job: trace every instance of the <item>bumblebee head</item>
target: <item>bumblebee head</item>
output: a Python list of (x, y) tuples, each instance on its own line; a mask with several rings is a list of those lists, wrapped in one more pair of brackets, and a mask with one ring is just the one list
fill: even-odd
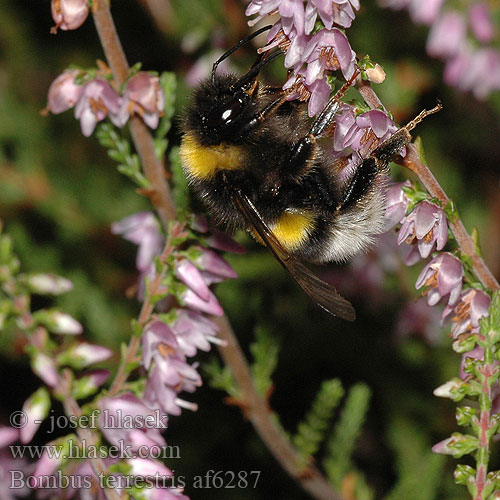
[(194, 94), (193, 99), (185, 118), (186, 129), (196, 132), (202, 145), (207, 146), (218, 145), (224, 143), (231, 144), (238, 143), (243, 137), (245, 127), (252, 119), (256, 112), (255, 104), (247, 89), (239, 84), (238, 76), (233, 75), (215, 75), (214, 77), (202, 83)]

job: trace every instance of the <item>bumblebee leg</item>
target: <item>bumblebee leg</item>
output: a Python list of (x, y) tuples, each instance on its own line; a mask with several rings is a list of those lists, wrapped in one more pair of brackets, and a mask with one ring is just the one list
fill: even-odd
[(340, 99), (352, 85), (359, 72), (355, 72), (351, 79), (344, 84), (328, 102), (326, 106), (315, 120), (310, 130), (310, 133), (302, 139), (295, 145), (290, 158), (287, 171), (291, 173), (299, 176), (311, 168), (314, 164), (313, 160), (316, 150), (316, 138), (320, 137), (324, 135), (328, 135), (328, 129), (331, 125), (340, 107), (341, 103)]
[(343, 210), (355, 205), (368, 191), (381, 169), (379, 163), (375, 157), (367, 157), (357, 169), (351, 181), (344, 192), (338, 209)]

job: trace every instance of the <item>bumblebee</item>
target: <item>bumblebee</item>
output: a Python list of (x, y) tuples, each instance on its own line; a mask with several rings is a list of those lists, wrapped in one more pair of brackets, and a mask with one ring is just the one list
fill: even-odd
[(235, 46), (214, 63), (210, 78), (200, 84), (193, 94), (191, 103), (184, 115), (180, 155), (183, 168), (192, 188), (218, 223), (229, 230), (244, 228), (267, 247), (310, 297), (330, 313), (351, 321), (355, 319), (354, 307), (330, 285), (321, 280), (304, 265), (303, 260), (313, 263), (342, 262), (368, 247), (374, 235), (383, 231), (385, 207), (385, 175), (390, 161), (411, 139), (409, 132), (423, 117), (425, 112), (378, 146), (360, 163), (352, 177), (346, 181), (340, 181), (339, 168), (321, 144), (321, 137), (331, 135), (332, 123), (340, 106), (339, 93), (334, 96), (315, 120), (309, 119), (303, 103), (287, 100), (287, 94), (282, 89), (264, 85), (256, 79), (261, 68), (283, 52), (260, 56), (250, 70), (241, 77), (216, 72), (219, 63), (254, 36), (267, 28), (263, 28)]

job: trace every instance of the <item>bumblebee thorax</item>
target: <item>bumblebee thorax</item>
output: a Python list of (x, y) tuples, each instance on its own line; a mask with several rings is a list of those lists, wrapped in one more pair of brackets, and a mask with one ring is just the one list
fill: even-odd
[(195, 133), (189, 132), (183, 136), (180, 148), (180, 154), (183, 166), (188, 176), (192, 179), (202, 180), (214, 178), (219, 171), (228, 170), (236, 170), (244, 168), (243, 157), (244, 159), (244, 150), (242, 146), (232, 145), (223, 143), (216, 145), (205, 146), (201, 144)]

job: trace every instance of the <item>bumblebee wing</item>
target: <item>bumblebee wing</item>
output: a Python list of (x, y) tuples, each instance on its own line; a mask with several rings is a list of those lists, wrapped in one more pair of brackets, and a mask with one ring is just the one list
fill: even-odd
[(355, 311), (352, 305), (338, 293), (334, 287), (318, 278), (315, 274), (297, 259), (285, 250), (272, 231), (267, 225), (251, 201), (241, 191), (235, 190), (235, 201), (239, 209), (248, 223), (257, 233), (280, 263), (291, 275), (306, 293), (320, 306), (332, 315), (341, 317), (346, 320), (351, 321), (355, 321)]

